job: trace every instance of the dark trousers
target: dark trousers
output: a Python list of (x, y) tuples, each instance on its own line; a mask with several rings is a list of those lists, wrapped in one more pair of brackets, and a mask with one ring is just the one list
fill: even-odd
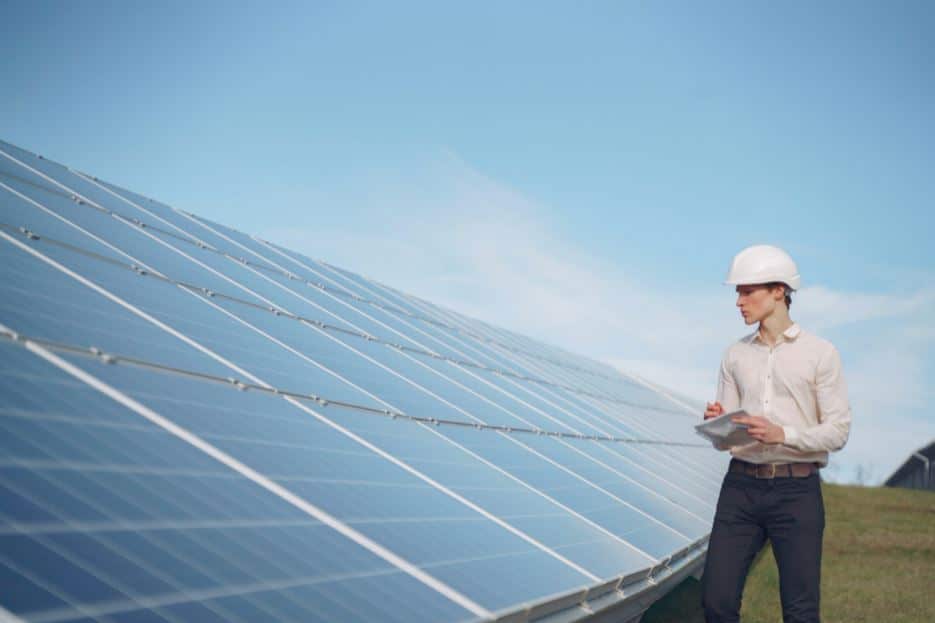
[(751, 563), (768, 538), (771, 542), (780, 577), (780, 592), (784, 623), (819, 623), (819, 589), (822, 541), (824, 525), (824, 508), (818, 473), (804, 478), (787, 477), (770, 479), (759, 479), (743, 473), (728, 472), (723, 481), (715, 516), (702, 581), (703, 604), (706, 623), (734, 623), (739, 621), (742, 591)]

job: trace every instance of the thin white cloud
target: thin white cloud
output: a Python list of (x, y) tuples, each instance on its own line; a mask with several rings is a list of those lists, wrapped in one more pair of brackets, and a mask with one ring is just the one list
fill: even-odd
[(932, 319), (931, 313), (935, 306), (935, 287), (925, 286), (916, 291), (901, 295), (834, 291), (822, 286), (815, 286), (803, 290), (795, 296), (794, 308), (798, 317), (817, 331), (876, 319), (899, 318), (911, 320), (917, 313)]
[[(373, 221), (338, 231), (302, 227), (261, 232), (264, 237), (461, 312), (601, 360), (701, 401), (713, 397), (716, 367), (726, 345), (751, 330), (741, 323), (733, 307), (733, 295), (715, 284), (669, 284), (636, 279), (633, 274), (646, 275), (646, 267), (617, 266), (568, 243), (550, 220), (548, 211), (520, 193), (476, 171), (450, 153), (404, 178), (383, 180), (380, 188), (370, 188), (359, 199), (373, 208)], [(924, 439), (935, 434), (931, 419), (911, 417), (935, 398), (924, 373), (933, 363), (929, 349), (919, 346), (932, 339), (935, 314), (935, 288), (926, 287), (899, 295), (861, 292), (838, 292), (817, 284), (796, 294), (792, 315), (813, 332), (834, 331), (844, 358), (856, 423), (848, 447), (837, 459), (842, 480), (853, 479), (857, 464), (876, 465), (875, 478), (881, 479)]]

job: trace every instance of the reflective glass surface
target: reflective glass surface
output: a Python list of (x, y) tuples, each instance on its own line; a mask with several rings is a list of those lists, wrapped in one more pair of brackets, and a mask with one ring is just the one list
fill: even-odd
[[(494, 472), (416, 424), (330, 406), (319, 417), (275, 395), (256, 391), (241, 392), (231, 387), (174, 374), (156, 373), (121, 364), (107, 366), (91, 362), (93, 374), (238, 460), (412, 562), (488, 608), (497, 609), (508, 606), (518, 596), (531, 600), (588, 583), (588, 578), (426, 481), (329, 425), (348, 425), (376, 445), (387, 440), (379, 434), (381, 426), (398, 436), (395, 448), (432, 465), (436, 475), (457, 486), (486, 486), (494, 490)], [(594, 530), (579, 529), (579, 533), (595, 539)], [(573, 532), (556, 533), (570, 543)], [(536, 568), (536, 573), (526, 574), (527, 566)], [(499, 572), (499, 583), (488, 578)], [(90, 365), (70, 356), (79, 365)]]
[(149, 226), (162, 229), (191, 242), (198, 240), (187, 234), (183, 228), (175, 226), (182, 223), (182, 217), (172, 210), (156, 201), (126, 192), (122, 195), (114, 192), (116, 188), (101, 181), (86, 177), (55, 162), (37, 156), (10, 144), (0, 141), (0, 150), (12, 157), (16, 162), (8, 158), (0, 156), (4, 160), (9, 161), (26, 179), (44, 179), (43, 183), (68, 195), (77, 195), (84, 198), (88, 205), (95, 205), (118, 214), (130, 220), (142, 222)]
[[(175, 329), (259, 379), (280, 389), (315, 395), (375, 408), (385, 408), (367, 393), (280, 346), (226, 313), (212, 299), (149, 276), (141, 276), (131, 270), (40, 241), (28, 241), (31, 247), (84, 276), (154, 318)], [(0, 265), (0, 270), (7, 271), (11, 281), (0, 286), (8, 289), (24, 282), (10, 298), (4, 298), (0, 308), (10, 320), (11, 328), (23, 334), (97, 348), (113, 353), (142, 359), (152, 362), (226, 377), (235, 376), (247, 381), (246, 376), (198, 351), (178, 338), (162, 331), (62, 273), (6, 243), (0, 243), (0, 251), (13, 259)], [(75, 309), (74, 314), (62, 314), (62, 307)], [(65, 292), (73, 293), (63, 300), (59, 297)], [(89, 320), (87, 314), (93, 314), (97, 320)]]
[[(199, 621), (250, 621), (417, 620), (430, 613), (439, 620), (468, 620), (474, 617), (451, 601), (193, 447), (16, 345), (2, 340), (0, 347), (0, 577), (3, 587), (2, 607), (28, 620), (78, 620), (85, 615), (108, 620)], [(73, 362), (94, 372), (115, 369), (80, 357)], [(156, 390), (151, 378), (141, 383)], [(138, 370), (139, 375), (162, 376)]]
[(93, 239), (82, 233), (64, 219), (57, 218), (54, 214), (36, 207), (27, 198), (42, 204), (51, 203), (63, 204), (71, 209), (79, 208), (67, 195), (46, 185), (44, 181), (38, 178), (29, 182), (24, 180), (24, 175), (32, 175), (27, 171), (9, 171), (15, 164), (0, 156), (0, 198), (0, 223), (15, 232), (25, 228), (33, 232), (42, 232), (42, 235), (65, 243), (80, 244), (89, 251), (119, 261), (129, 261), (127, 257), (98, 240)]
[[(65, 343), (84, 348), (95, 347), (106, 352), (142, 358), (155, 363), (176, 366), (226, 377), (230, 370), (83, 284), (11, 242), (0, 239), (0, 322), (17, 332), (32, 337)], [(155, 294), (147, 308), (153, 310), (167, 300), (193, 298), (170, 285), (154, 279), (146, 279), (129, 270), (52, 245), (43, 239), (32, 241), (19, 237), (17, 241), (28, 248), (63, 261), (92, 276), (95, 283), (122, 284), (122, 289), (136, 291), (138, 301), (146, 302), (148, 295)], [(152, 282), (152, 288), (142, 287), (145, 282)]]
[[(1, 142), (0, 170), (0, 231), (14, 240), (0, 239), (0, 323), (26, 336), (106, 352), (219, 378), (215, 381), (123, 362), (112, 365), (62, 349), (55, 352), (351, 527), (492, 612), (531, 603), (605, 579), (645, 570), (708, 533), (726, 460), (693, 432), (698, 401), (638, 382), (604, 364), (425, 301), (370, 279), (160, 203)], [(25, 618), (53, 621), (470, 620), (471, 612), (222, 464), (0, 336), (0, 587), (0, 605)], [(228, 377), (328, 399), (327, 405), (306, 398), (293, 402), (265, 391), (237, 391)], [(342, 406), (333, 401), (460, 423), (433, 425)], [(579, 434), (619, 438), (615, 441), (573, 438)]]

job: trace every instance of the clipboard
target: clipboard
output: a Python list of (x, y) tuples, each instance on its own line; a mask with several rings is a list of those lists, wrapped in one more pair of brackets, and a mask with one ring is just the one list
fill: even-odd
[(746, 411), (741, 409), (715, 417), (695, 426), (696, 433), (713, 443), (716, 447), (745, 445), (757, 441), (747, 433), (747, 425), (733, 422), (732, 418), (738, 416), (745, 416), (749, 415)]

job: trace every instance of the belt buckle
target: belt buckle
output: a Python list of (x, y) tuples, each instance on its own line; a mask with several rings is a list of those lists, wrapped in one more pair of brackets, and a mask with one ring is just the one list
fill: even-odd
[(768, 477), (766, 478), (773, 479), (774, 479), (776, 475), (776, 464), (772, 463), (774, 464), (769, 464), (770, 469), (770, 473)]

